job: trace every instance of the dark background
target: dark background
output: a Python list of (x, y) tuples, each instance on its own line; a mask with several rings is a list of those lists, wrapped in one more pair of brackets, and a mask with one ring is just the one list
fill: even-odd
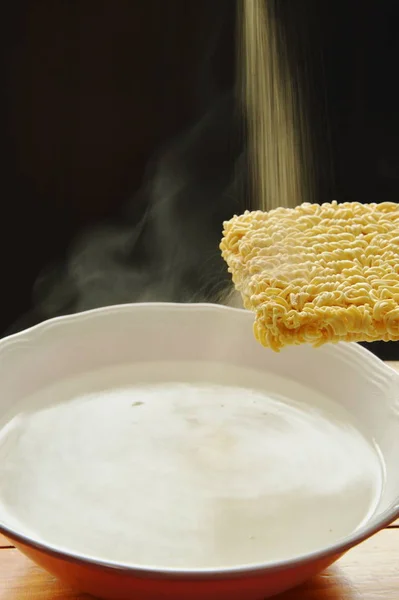
[[(110, 215), (139, 188), (146, 163), (156, 147), (194, 121), (209, 98), (200, 84), (201, 66), (212, 32), (225, 28), (223, 49), (216, 55), (214, 68), (222, 86), (231, 84), (234, 68), (234, 0), (79, 0), (13, 0), (3, 11), (0, 19), (2, 72), (0, 116), (1, 177), (0, 264), (1, 284), (0, 333), (30, 306), (32, 285), (40, 269), (64, 250), (72, 236), (84, 225)], [(318, 160), (318, 196), (320, 200), (397, 201), (399, 184), (399, 93), (397, 81), (399, 3), (394, 0), (280, 0), (281, 15), (292, 38), (298, 40), (298, 67), (308, 74), (306, 87)]]

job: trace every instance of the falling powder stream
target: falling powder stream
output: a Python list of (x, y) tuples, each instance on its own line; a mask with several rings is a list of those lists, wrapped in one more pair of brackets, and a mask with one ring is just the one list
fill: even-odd
[(279, 207), (293, 207), (302, 202), (313, 200), (312, 172), (310, 168), (310, 144), (306, 116), (303, 107), (297, 74), (290, 63), (283, 31), (276, 14), (276, 0), (242, 0), (239, 4), (239, 52), (238, 63), (241, 97), (247, 122), (249, 165), (252, 189), (253, 205), (263, 210), (270, 210)]

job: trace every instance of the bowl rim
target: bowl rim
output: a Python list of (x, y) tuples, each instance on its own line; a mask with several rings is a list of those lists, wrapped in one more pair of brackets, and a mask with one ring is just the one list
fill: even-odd
[[(192, 569), (194, 568), (159, 567), (143, 565), (137, 565), (102, 559), (63, 548), (53, 544), (49, 544), (28, 534), (20, 533), (0, 522), (0, 532), (11, 540), (35, 551), (77, 564), (114, 571), (143, 578), (152, 578), (200, 580), (212, 578), (221, 579), (255, 575), (302, 567), (312, 562), (344, 554), (353, 547), (367, 539), (399, 518), (399, 495), (391, 506), (369, 524), (365, 523), (352, 533), (331, 545), (305, 554), (287, 559), (258, 563), (243, 564), (236, 566)], [(106, 314), (139, 311), (144, 308), (149, 310), (229, 312), (247, 317), (252, 314), (244, 309), (208, 303), (188, 303), (142, 302), (108, 306), (57, 317), (47, 320), (32, 327), (0, 339), (0, 355), (15, 345), (24, 342), (29, 346), (36, 343), (38, 339), (57, 329), (61, 329), (73, 322), (100, 318)], [(357, 354), (358, 358), (368, 362), (397, 378), (399, 384), (399, 374), (393, 369), (365, 348), (356, 343), (323, 345), (323, 350), (329, 354), (336, 354), (345, 346), (352, 354)]]

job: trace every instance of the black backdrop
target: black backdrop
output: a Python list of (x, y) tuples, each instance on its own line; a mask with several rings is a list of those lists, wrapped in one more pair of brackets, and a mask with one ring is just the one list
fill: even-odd
[[(4, 331), (18, 316), (29, 308), (32, 284), (41, 267), (59, 255), (79, 228), (113, 213), (140, 185), (146, 163), (156, 146), (182, 129), (197, 116), (213, 91), (201, 83), (201, 69), (212, 69), (216, 86), (229, 87), (234, 79), (234, 0), (116, 0), (111, 2), (104, 0), (15, 0), (4, 5), (0, 22), (2, 82), (0, 92), (1, 145), (1, 175), (0, 266), (1, 282), (0, 331)], [(280, 9), (299, 67), (308, 73), (307, 89), (318, 160), (318, 198), (326, 200), (397, 201), (399, 182), (399, 92), (395, 74), (399, 53), (398, 29), (399, 4), (393, 0), (280, 0)], [(204, 55), (214, 34), (222, 28), (224, 32), (217, 57), (204, 63)]]

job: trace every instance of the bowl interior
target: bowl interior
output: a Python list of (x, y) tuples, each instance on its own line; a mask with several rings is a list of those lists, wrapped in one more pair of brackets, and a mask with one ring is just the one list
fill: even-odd
[[(321, 394), (338, 404), (352, 415), (364, 435), (375, 442), (381, 455), (385, 469), (385, 482), (377, 504), (357, 532), (360, 536), (378, 526), (385, 519), (393, 519), (398, 509), (399, 487), (399, 471), (397, 467), (399, 456), (399, 375), (367, 351), (354, 344), (342, 344), (315, 349), (306, 346), (286, 349), (277, 354), (263, 348), (254, 340), (252, 333), (252, 315), (246, 311), (219, 306), (203, 305), (142, 304), (106, 308), (49, 322), (0, 342), (0, 426), (7, 422), (17, 402), (79, 375), (130, 366), (130, 377), (139, 378), (151, 364), (161, 373), (163, 364), (165, 368), (163, 378), (190, 380), (195, 365), (202, 364), (205, 372), (224, 364), (227, 379), (239, 386), (242, 369), (250, 369), (261, 377), (268, 373), (280, 380), (304, 387), (311, 392)], [(28, 514), (24, 507), (17, 522), (0, 513), (0, 527), (36, 541), (35, 534), (29, 530)], [(0, 478), (0, 499), (8, 494), (4, 472)], [(287, 512), (287, 519), (293, 519), (300, 503), (298, 499)], [(349, 447), (348, 464), (352, 460), (354, 470), (362, 468)], [(309, 533), (305, 523), (296, 534), (303, 538)], [(95, 393), (96, 375), (89, 377), (89, 385)], [(340, 509), (343, 522), (348, 515), (343, 505)], [(105, 383), (97, 379), (99, 391)], [(154, 370), (149, 369), (147, 379), (153, 376)], [(326, 479), (333, 480), (336, 474), (332, 472)], [(174, 373), (172, 363), (180, 365)], [(26, 527), (22, 520), (26, 514)], [(124, 560), (116, 558), (118, 565)], [(348, 536), (341, 543), (348, 543)], [(124, 378), (121, 370), (118, 377)]]

